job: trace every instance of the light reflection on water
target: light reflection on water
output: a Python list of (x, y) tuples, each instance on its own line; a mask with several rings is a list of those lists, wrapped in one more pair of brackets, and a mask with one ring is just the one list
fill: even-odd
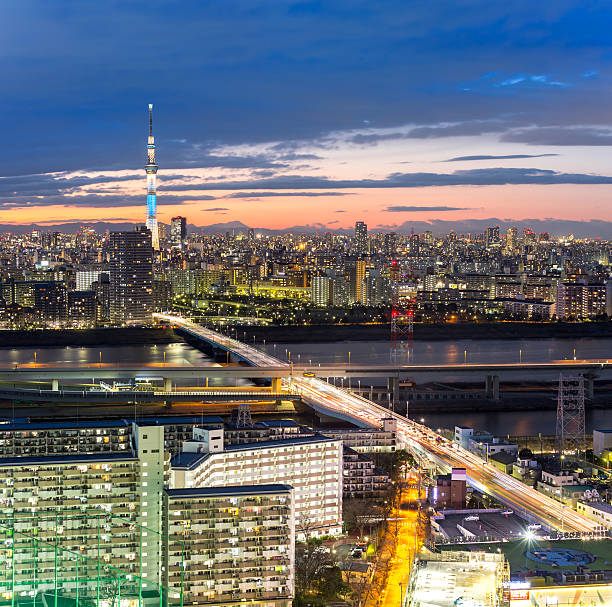
[[(612, 358), (612, 339), (550, 339), (420, 341), (413, 342), (410, 348), (401, 349), (398, 361), (402, 364), (428, 365), (445, 364), (480, 363), (544, 362), (574, 358), (574, 348), (576, 359), (593, 359)], [(470, 426), (501, 435), (521, 435), (554, 434), (556, 426), (555, 410), (515, 412), (492, 412), (415, 414), (415, 418), (424, 417), (426, 424), (433, 428), (444, 427), (451, 428), (457, 424)], [(310, 359), (324, 363), (347, 363), (349, 350), (351, 354), (351, 364), (387, 364), (391, 361), (389, 341), (342, 341), (331, 343), (295, 343), (279, 345), (275, 350), (279, 358), (285, 348), (291, 351), (293, 360), (299, 352), (304, 360)], [(612, 428), (612, 415), (606, 410), (587, 411), (586, 420), (587, 431), (597, 428)], [(461, 377), (443, 377), (432, 375), (423, 381), (461, 381)], [(542, 378), (553, 381), (558, 375), (554, 372)], [(379, 381), (368, 379), (367, 384), (383, 384), (384, 380)], [(266, 344), (266, 350), (272, 354), (274, 348), (273, 344)]]

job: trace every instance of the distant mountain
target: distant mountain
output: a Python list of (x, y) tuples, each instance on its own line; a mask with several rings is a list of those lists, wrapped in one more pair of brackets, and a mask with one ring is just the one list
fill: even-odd
[[(446, 234), (452, 231), (459, 233), (474, 233), (483, 232), (489, 226), (499, 226), (502, 233), (510, 227), (516, 227), (520, 230), (525, 227), (531, 228), (536, 232), (549, 232), (552, 236), (573, 234), (577, 237), (587, 237), (612, 239), (612, 221), (598, 220), (580, 221), (549, 218), (545, 219), (529, 219), (517, 220), (493, 218), (482, 219), (409, 221), (399, 224), (380, 225), (368, 224), (371, 232), (385, 232), (394, 231), (400, 234), (421, 233), (428, 230), (436, 234)], [(107, 231), (132, 231), (134, 227), (143, 223), (133, 223), (93, 222), (88, 224), (72, 222), (52, 225), (39, 225), (35, 224), (19, 225), (0, 224), (0, 231), (21, 234), (35, 230), (46, 231), (57, 231), (67, 234), (74, 234), (81, 230), (84, 225), (89, 225), (97, 232), (102, 234)], [(321, 224), (294, 226), (281, 229), (255, 228), (256, 232), (269, 235), (278, 234), (322, 234), (329, 232), (340, 234), (353, 234), (353, 228), (331, 228)], [(188, 225), (188, 231), (210, 234), (231, 232), (236, 233), (245, 233), (250, 227), (238, 220), (224, 223), (217, 223), (204, 226)]]

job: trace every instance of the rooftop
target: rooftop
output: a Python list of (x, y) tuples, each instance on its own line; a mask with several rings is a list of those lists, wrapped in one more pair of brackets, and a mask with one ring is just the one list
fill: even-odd
[(607, 503), (603, 502), (591, 502), (587, 505), (594, 509), (610, 514), (612, 514), (612, 504)]
[(19, 466), (42, 465), (81, 463), (97, 463), (127, 461), (138, 461), (137, 457), (133, 455), (131, 451), (127, 451), (125, 454), (113, 453), (107, 454), (73, 455), (57, 456), (58, 455), (47, 456), (4, 458), (0, 459), (0, 466)]
[(195, 488), (181, 489), (164, 489), (170, 499), (176, 499), (188, 497), (194, 498), (199, 497), (205, 498), (208, 497), (234, 496), (245, 496), (265, 494), (288, 493), (293, 489), (290, 485), (282, 484), (264, 484), (260, 485), (250, 485), (222, 487)]

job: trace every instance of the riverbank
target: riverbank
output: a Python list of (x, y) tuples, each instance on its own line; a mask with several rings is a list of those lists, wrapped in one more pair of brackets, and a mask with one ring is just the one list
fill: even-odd
[[(540, 323), (518, 322), (427, 324), (414, 323), (414, 341), (430, 341), (472, 339), (490, 340), (499, 339), (558, 338), (612, 338), (612, 321), (581, 323)], [(246, 333), (247, 342), (252, 340), (282, 343), (308, 343), (346, 341), (365, 341), (388, 340), (390, 336), (390, 328), (388, 324), (358, 324), (350, 325), (259, 326), (237, 326), (237, 334), (241, 336)]]
[(70, 346), (78, 347), (97, 346), (163, 344), (175, 343), (184, 341), (172, 329), (152, 328), (98, 328), (94, 329), (60, 329), (56, 330), (48, 329), (22, 331), (0, 330), (0, 348), (35, 347), (61, 347)]

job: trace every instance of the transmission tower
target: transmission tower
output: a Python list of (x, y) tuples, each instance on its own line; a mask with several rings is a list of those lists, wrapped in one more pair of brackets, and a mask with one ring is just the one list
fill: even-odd
[(400, 301), (399, 290), (400, 269), (395, 259), (391, 265), (390, 271), (391, 283), (390, 339), (390, 348), (391, 360), (394, 362), (408, 362), (412, 348), (413, 328), (414, 312), (411, 300), (408, 304), (404, 304)]
[(239, 405), (238, 409), (233, 411), (232, 420), (236, 428), (249, 428), (253, 427), (250, 407), (248, 403), (244, 403)]
[(585, 403), (584, 376), (571, 376), (561, 374), (559, 378), (557, 401), (556, 436), (558, 450), (561, 455), (565, 451), (573, 451), (578, 452), (585, 447)]

